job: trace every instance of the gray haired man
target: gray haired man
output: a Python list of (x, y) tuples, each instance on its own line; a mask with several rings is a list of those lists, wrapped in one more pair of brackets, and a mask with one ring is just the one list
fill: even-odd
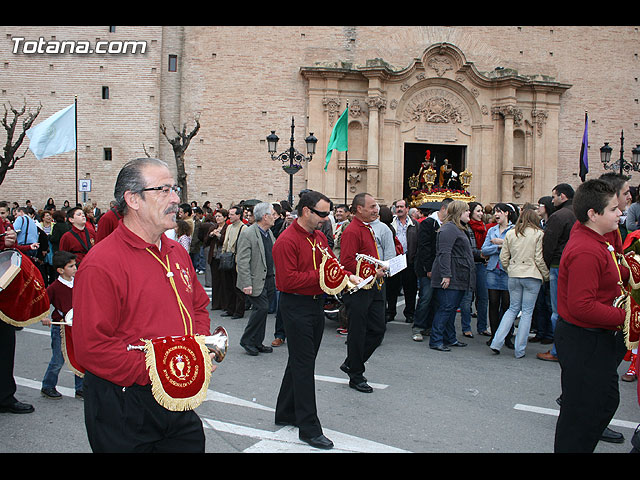
[(236, 253), (237, 273), (237, 288), (243, 291), (248, 297), (252, 305), (251, 314), (239, 343), (249, 355), (255, 355), (272, 352), (272, 347), (263, 345), (267, 317), (270, 301), (275, 293), (275, 272), (272, 253), (272, 249), (275, 239), (271, 230), (276, 218), (274, 209), (270, 203), (264, 202), (255, 205), (252, 211), (256, 222), (247, 228), (243, 229), (239, 237)]

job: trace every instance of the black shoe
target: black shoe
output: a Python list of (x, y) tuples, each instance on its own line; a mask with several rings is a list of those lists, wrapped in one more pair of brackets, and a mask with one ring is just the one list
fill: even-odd
[(221, 316), (224, 317), (229, 317), (233, 315), (232, 313), (229, 313), (225, 311), (226, 312), (221, 313)]
[(243, 318), (244, 315), (233, 315), (232, 314), (231, 319), (239, 319)]
[(621, 433), (614, 431), (607, 427), (602, 433), (599, 440), (611, 443), (624, 443), (624, 437)]
[(32, 405), (23, 403), (18, 401), (14, 402), (16, 403), (0, 406), (0, 412), (4, 413), (8, 412), (9, 413), (21, 414), (26, 413), (31, 413), (34, 411), (34, 407)]
[(494, 354), (498, 355), (500, 354), (500, 350), (499, 349), (491, 348), (491, 350), (492, 350)]
[(55, 399), (57, 400), (62, 398), (62, 395), (53, 387), (49, 388), (42, 388), (41, 391), (41, 395), (47, 398), (51, 399)]
[(75, 398), (82, 400), (84, 400), (84, 395), (82, 390), (79, 390), (75, 392)]
[(371, 393), (373, 392), (373, 388), (364, 381), (357, 383), (353, 381), (349, 380), (349, 387), (354, 389), (360, 392), (367, 393)]
[[(344, 362), (339, 368), (345, 373), (348, 375), (352, 374), (351, 373), (350, 369)], [(362, 376), (363, 381), (365, 382), (367, 381), (366, 377)]]
[(446, 346), (451, 347), (466, 347), (467, 345), (468, 344), (461, 342), (457, 341), (454, 343)]
[(311, 446), (316, 448), (325, 449), (330, 449), (334, 446), (333, 442), (321, 434), (315, 437), (309, 438), (299, 435), (299, 439), (305, 442)]
[(259, 354), (259, 352), (257, 348), (253, 346), (245, 345), (241, 344), (241, 345), (249, 355), (254, 356), (260, 355)]
[(255, 348), (261, 353), (269, 353), (273, 352), (273, 348), (272, 347), (263, 345), (260, 345)]
[(430, 348), (438, 351), (447, 352), (451, 351), (452, 350), (448, 347), (443, 345), (439, 345), (437, 346), (430, 346)]

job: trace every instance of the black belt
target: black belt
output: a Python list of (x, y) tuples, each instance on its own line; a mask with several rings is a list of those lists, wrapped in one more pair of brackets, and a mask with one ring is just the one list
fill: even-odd
[(282, 293), (296, 296), (316, 300), (324, 298), (324, 294), (308, 295), (295, 293), (285, 292), (280, 292)]
[(591, 328), (579, 326), (571, 323), (567, 321), (560, 317), (558, 317), (558, 320), (569, 326), (582, 329), (591, 332), (601, 334), (615, 335), (618, 330), (613, 330), (601, 328)]

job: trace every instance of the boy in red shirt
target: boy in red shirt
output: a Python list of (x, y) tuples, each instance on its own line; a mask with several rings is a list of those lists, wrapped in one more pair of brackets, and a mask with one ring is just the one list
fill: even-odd
[[(59, 399), (63, 396), (56, 389), (59, 373), (64, 363), (61, 342), (61, 325), (51, 325), (52, 320), (56, 322), (64, 321), (65, 316), (72, 307), (72, 291), (75, 274), (77, 269), (76, 264), (76, 255), (65, 251), (58, 251), (53, 255), (52, 264), (60, 276), (46, 289), (51, 305), (54, 309), (51, 316), (42, 320), (43, 325), (51, 327), (51, 339), (52, 357), (44, 376), (41, 391), (42, 396), (51, 399)], [(75, 374), (75, 386), (76, 398), (82, 398), (83, 378)]]
[(602, 433), (613, 417), (619, 403), (619, 397), (617, 369), (619, 357), (615, 333), (624, 325), (625, 309), (613, 307), (613, 301), (622, 294), (621, 285), (627, 282), (629, 271), (618, 263), (614, 246), (607, 241), (607, 234), (617, 229), (620, 213), (615, 189), (601, 180), (590, 180), (581, 184), (574, 195), (573, 208), (578, 222), (572, 231), (561, 258), (558, 281), (558, 309), (559, 317), (555, 333), (555, 339), (561, 371), (562, 401), (555, 434), (554, 452), (593, 452)]

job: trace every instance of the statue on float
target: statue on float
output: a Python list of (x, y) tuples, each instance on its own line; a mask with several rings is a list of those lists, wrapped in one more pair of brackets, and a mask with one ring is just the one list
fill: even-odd
[(455, 172), (450, 164), (448, 159), (444, 159), (443, 163), (438, 171), (434, 168), (436, 163), (435, 155), (432, 159), (430, 150), (426, 150), (424, 162), (422, 162), (418, 173), (409, 177), (409, 186), (412, 192), (410, 204), (414, 207), (419, 206), (426, 202), (440, 201), (447, 197), (468, 202), (475, 200), (475, 196), (471, 195), (468, 191), (472, 176), (471, 172), (465, 170), (459, 174)]

